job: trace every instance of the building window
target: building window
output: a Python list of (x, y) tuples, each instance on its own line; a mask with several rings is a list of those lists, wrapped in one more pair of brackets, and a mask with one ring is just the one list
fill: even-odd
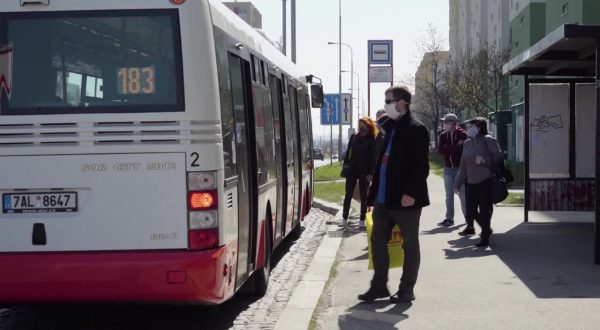
[(524, 23), (525, 21), (525, 16), (523, 15), (522, 17), (521, 15), (520, 22), (521, 27)]
[(568, 14), (569, 7), (569, 3), (567, 2), (563, 4), (562, 8), (562, 12), (561, 16), (564, 16)]

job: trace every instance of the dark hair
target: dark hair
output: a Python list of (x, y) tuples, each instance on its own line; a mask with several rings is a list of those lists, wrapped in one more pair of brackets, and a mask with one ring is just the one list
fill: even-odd
[(483, 135), (488, 135), (487, 122), (485, 118), (481, 117), (477, 117), (477, 118), (472, 119), (467, 123), (477, 126), (479, 129), (479, 133)]
[(404, 100), (407, 104), (407, 109), (409, 109), (409, 106), (411, 102), (412, 96), (412, 95), (406, 86), (390, 86), (385, 92), (385, 94), (391, 93), (394, 99), (397, 100)]

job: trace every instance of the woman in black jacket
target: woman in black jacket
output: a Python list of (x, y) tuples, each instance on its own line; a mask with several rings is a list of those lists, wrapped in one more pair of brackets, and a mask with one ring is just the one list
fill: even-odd
[(365, 228), (365, 220), (367, 207), (366, 200), (368, 190), (368, 186), (371, 181), (376, 161), (375, 149), (375, 139), (378, 134), (378, 130), (372, 119), (368, 117), (359, 118), (358, 134), (352, 135), (349, 141), (347, 151), (344, 157), (344, 174), (346, 178), (346, 187), (343, 212), (343, 219), (341, 225), (346, 228), (350, 205), (357, 180), (359, 183), (360, 197), (361, 207), (359, 228)]

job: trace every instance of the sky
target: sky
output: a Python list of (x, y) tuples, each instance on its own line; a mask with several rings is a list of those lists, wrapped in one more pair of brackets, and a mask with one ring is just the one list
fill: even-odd
[[(394, 41), (394, 78), (399, 83), (414, 75), (423, 55), (419, 50), (418, 43), (423, 37), (429, 24), (433, 25), (446, 40), (446, 49), (449, 29), (449, 0), (341, 0), (342, 26), (342, 42), (350, 45), (353, 50), (354, 71), (358, 74), (360, 81), (361, 102), (364, 106), (365, 116), (367, 111), (367, 77), (368, 59), (367, 40), (390, 39)], [(297, 28), (297, 64), (303, 73), (314, 75), (322, 79), (325, 93), (337, 93), (339, 86), (338, 45), (328, 45), (329, 41), (338, 43), (339, 33), (339, 0), (296, 0)], [(282, 33), (282, 0), (250, 0), (262, 14), (263, 31), (273, 40), (280, 40)], [(384, 83), (371, 84), (371, 118), (378, 109), (383, 108), (384, 92), (389, 85)], [(329, 126), (320, 125), (320, 109), (313, 109), (313, 134), (329, 136)], [(350, 52), (347, 47), (342, 46), (342, 70), (351, 71)], [(351, 73), (342, 73), (342, 91), (350, 93)], [(288, 14), (288, 56), (291, 56), (290, 0), (287, 0)], [(354, 89), (358, 86), (357, 78), (354, 74)], [(356, 110), (358, 91), (354, 93)], [(354, 119), (354, 128), (358, 118), (355, 112)], [(335, 126), (333, 135), (337, 137), (337, 130)]]

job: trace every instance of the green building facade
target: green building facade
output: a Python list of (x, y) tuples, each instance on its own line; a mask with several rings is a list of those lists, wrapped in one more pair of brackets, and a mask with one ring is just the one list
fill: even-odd
[[(510, 22), (509, 39), (509, 43), (511, 46), (511, 57), (518, 55), (532, 46), (547, 35), (563, 24), (571, 24), (600, 25), (600, 0), (547, 0), (544, 2), (533, 2), (522, 8), (519, 14)], [(522, 103), (524, 98), (524, 77), (516, 76), (509, 77), (509, 101), (511, 105)]]
[[(546, 8), (545, 3), (540, 3), (537, 2), (528, 4), (510, 23), (509, 34), (509, 42), (511, 49), (511, 58), (521, 53), (544, 37), (546, 33), (545, 27), (546, 19)], [(520, 76), (509, 76), (509, 98), (511, 106), (512, 105), (524, 102), (524, 78)]]

